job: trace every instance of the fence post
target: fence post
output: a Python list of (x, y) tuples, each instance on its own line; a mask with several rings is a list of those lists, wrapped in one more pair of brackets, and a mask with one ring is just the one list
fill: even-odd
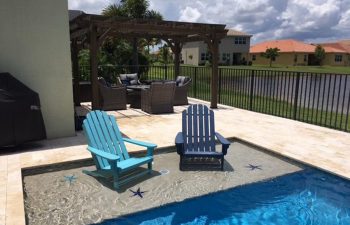
[(194, 98), (197, 98), (197, 71), (198, 67), (196, 65), (194, 68)]
[(255, 70), (251, 70), (251, 74), (250, 87), (250, 94), (249, 98), (250, 98), (249, 106), (249, 110), (251, 110), (252, 112), (253, 108), (253, 102), (254, 88), (255, 74)]
[(295, 89), (294, 101), (293, 112), (293, 119), (296, 120), (297, 112), (297, 106), (298, 102), (299, 90), (300, 76), (300, 72), (297, 72), (296, 84)]
[(220, 68), (218, 67), (219, 74), (218, 79), (219, 83), (218, 81), (219, 84), (218, 91), (218, 103), (221, 103), (221, 93), (222, 79), (222, 68)]
[(165, 80), (167, 80), (168, 76), (168, 74), (167, 65), (164, 65), (165, 75)]

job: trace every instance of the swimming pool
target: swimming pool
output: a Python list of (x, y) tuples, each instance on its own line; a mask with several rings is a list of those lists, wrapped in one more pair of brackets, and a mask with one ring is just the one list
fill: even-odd
[(346, 225), (350, 224), (350, 182), (343, 179), (315, 169), (307, 168), (304, 170), (265, 181), (233, 188), (228, 190), (191, 199), (138, 213), (104, 221), (99, 225), (113, 225), (134, 224), (151, 225), (155, 224), (159, 225), (182, 224), (190, 225), (195, 224), (241, 224), (245, 225), (258, 224), (288, 224), (297, 225), (302, 224), (333, 225), (337, 224), (342, 225)]

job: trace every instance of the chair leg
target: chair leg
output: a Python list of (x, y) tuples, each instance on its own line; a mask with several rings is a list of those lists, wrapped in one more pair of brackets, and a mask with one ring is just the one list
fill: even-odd
[(224, 169), (224, 157), (222, 157), (221, 160), (221, 171), (225, 170)]
[(119, 183), (119, 177), (117, 173), (115, 171), (113, 174), (113, 187), (117, 190), (118, 190), (120, 186)]
[(148, 173), (151, 174), (152, 174), (152, 162), (149, 162), (148, 165)]
[(183, 163), (183, 159), (182, 155), (180, 155), (180, 159), (179, 166), (180, 171), (184, 170), (183, 169), (182, 165)]

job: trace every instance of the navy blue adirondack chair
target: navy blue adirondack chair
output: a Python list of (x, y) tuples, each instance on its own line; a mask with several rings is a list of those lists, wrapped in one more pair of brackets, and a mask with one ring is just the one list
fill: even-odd
[[(119, 189), (120, 186), (147, 173), (151, 173), (152, 169), (153, 153), (154, 149), (157, 147), (155, 144), (143, 142), (122, 137), (121, 133), (118, 127), (114, 116), (107, 115), (106, 112), (97, 110), (89, 113), (83, 123), (83, 129), (88, 141), (88, 146), (87, 148), (91, 153), (96, 166), (97, 171), (90, 171), (84, 170), (83, 172), (88, 175), (106, 178), (108, 179), (113, 177), (113, 185), (115, 189)], [(135, 158), (129, 156), (124, 142), (126, 142), (137, 145), (142, 146), (147, 148), (147, 156)], [(120, 178), (124, 173), (145, 164), (148, 164), (148, 170), (141, 172), (122, 180)]]
[[(224, 157), (227, 153), (227, 150), (230, 144), (225, 138), (215, 131), (214, 120), (214, 112), (204, 105), (190, 105), (187, 110), (182, 111), (182, 131), (177, 134), (175, 141), (177, 152), (180, 156), (180, 170), (182, 170), (185, 157), (186, 158), (215, 158), (220, 159), (221, 163), (221, 170), (223, 170), (224, 162)], [(216, 149), (216, 138), (222, 145), (222, 151), (217, 153)]]

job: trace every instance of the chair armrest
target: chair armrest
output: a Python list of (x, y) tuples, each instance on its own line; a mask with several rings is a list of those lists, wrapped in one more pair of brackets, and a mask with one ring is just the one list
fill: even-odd
[(182, 132), (178, 132), (175, 139), (175, 143), (176, 145), (180, 144), (184, 144), (184, 142)]
[(111, 161), (115, 161), (119, 159), (120, 159), (120, 157), (116, 155), (102, 151), (98, 149), (94, 148), (90, 146), (88, 146), (87, 149), (89, 151), (92, 153), (93, 153), (101, 157)]
[(184, 141), (183, 137), (182, 132), (179, 132), (176, 136), (175, 140), (176, 150), (177, 148), (177, 153), (181, 155), (182, 153), (183, 155), (184, 149)]
[(149, 156), (153, 156), (153, 152), (154, 150), (157, 146), (156, 144), (140, 141), (132, 139), (127, 138), (123, 138), (124, 141), (129, 143), (145, 147), (147, 148), (147, 155)]
[(156, 148), (157, 146), (157, 145), (152, 143), (140, 141), (132, 139), (127, 138), (123, 138), (124, 141), (129, 143), (145, 147), (150, 148)]
[(219, 133), (215, 132), (215, 134), (217, 138), (222, 145), (222, 151), (225, 156), (227, 154), (227, 150), (231, 143), (221, 135)]

